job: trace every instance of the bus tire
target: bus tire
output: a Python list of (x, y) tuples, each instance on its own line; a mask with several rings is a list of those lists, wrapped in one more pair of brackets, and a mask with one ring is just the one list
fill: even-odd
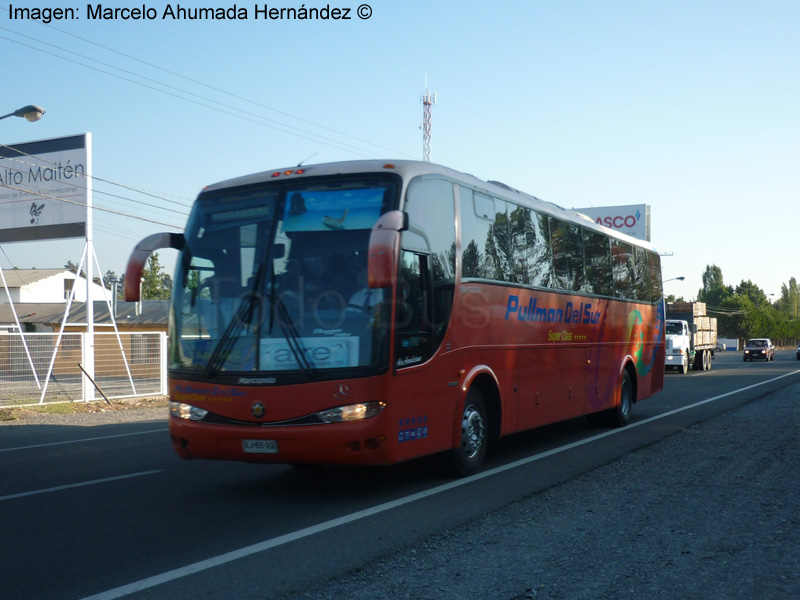
[(624, 427), (630, 423), (633, 404), (633, 386), (627, 369), (623, 371), (620, 389), (620, 397), (617, 406), (607, 412), (609, 424), (613, 427)]
[(630, 421), (633, 402), (633, 389), (629, 373), (626, 369), (622, 376), (619, 400), (618, 404), (613, 408), (604, 410), (600, 412), (592, 413), (586, 415), (589, 424), (595, 427), (613, 427), (617, 428), (626, 426)]
[(456, 473), (461, 476), (467, 476), (477, 473), (481, 469), (488, 446), (489, 431), (486, 408), (482, 393), (477, 387), (472, 386), (467, 393), (461, 418), (461, 433), (458, 447), (452, 449), (452, 465)]

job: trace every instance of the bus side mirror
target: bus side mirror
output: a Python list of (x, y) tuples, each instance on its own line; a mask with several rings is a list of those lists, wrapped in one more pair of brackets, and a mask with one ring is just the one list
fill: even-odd
[(172, 248), (181, 251), (185, 244), (184, 234), (168, 233), (164, 232), (148, 236), (139, 242), (135, 247), (129, 259), (124, 279), (124, 292), (125, 300), (129, 302), (138, 302), (140, 298), (140, 283), (147, 260), (153, 251), (163, 248)]
[(408, 228), (408, 215), (404, 212), (398, 210), (385, 213), (378, 220), (372, 229), (369, 240), (368, 259), (368, 288), (381, 288), (390, 287), (396, 279), (396, 270), (398, 262), (400, 243), (400, 233)]

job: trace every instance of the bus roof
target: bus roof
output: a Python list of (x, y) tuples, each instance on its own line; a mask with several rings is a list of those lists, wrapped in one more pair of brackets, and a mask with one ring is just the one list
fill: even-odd
[(208, 186), (202, 191), (218, 191), (229, 188), (304, 177), (314, 177), (338, 175), (350, 175), (383, 172), (390, 172), (400, 175), (405, 182), (422, 175), (441, 175), (473, 189), (533, 208), (538, 212), (543, 213), (598, 231), (615, 238), (656, 252), (655, 248), (650, 242), (633, 237), (598, 224), (587, 215), (538, 198), (497, 181), (484, 181), (474, 176), (434, 163), (410, 160), (390, 160), (372, 159), (323, 163), (269, 170), (226, 180)]

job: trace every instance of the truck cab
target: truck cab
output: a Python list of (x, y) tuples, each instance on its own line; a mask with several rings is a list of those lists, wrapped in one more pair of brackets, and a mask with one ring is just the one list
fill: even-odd
[(692, 346), (693, 333), (696, 333), (696, 325), (690, 324), (686, 321), (682, 320), (666, 320), (666, 350), (665, 369), (675, 369), (683, 374), (687, 373), (691, 364), (694, 359), (694, 350)]

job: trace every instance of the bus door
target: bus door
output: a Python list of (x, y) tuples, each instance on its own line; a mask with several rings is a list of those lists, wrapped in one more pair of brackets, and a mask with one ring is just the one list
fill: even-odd
[(398, 428), (398, 438), (404, 457), (415, 456), (446, 449), (452, 441), (452, 425), (455, 406), (459, 396), (457, 368), (454, 358), (445, 353), (434, 358), (443, 340), (452, 302), (453, 285), (439, 280), (432, 273), (430, 255), (402, 249), (396, 302), (394, 371), (396, 375), (393, 387), (394, 414)]

